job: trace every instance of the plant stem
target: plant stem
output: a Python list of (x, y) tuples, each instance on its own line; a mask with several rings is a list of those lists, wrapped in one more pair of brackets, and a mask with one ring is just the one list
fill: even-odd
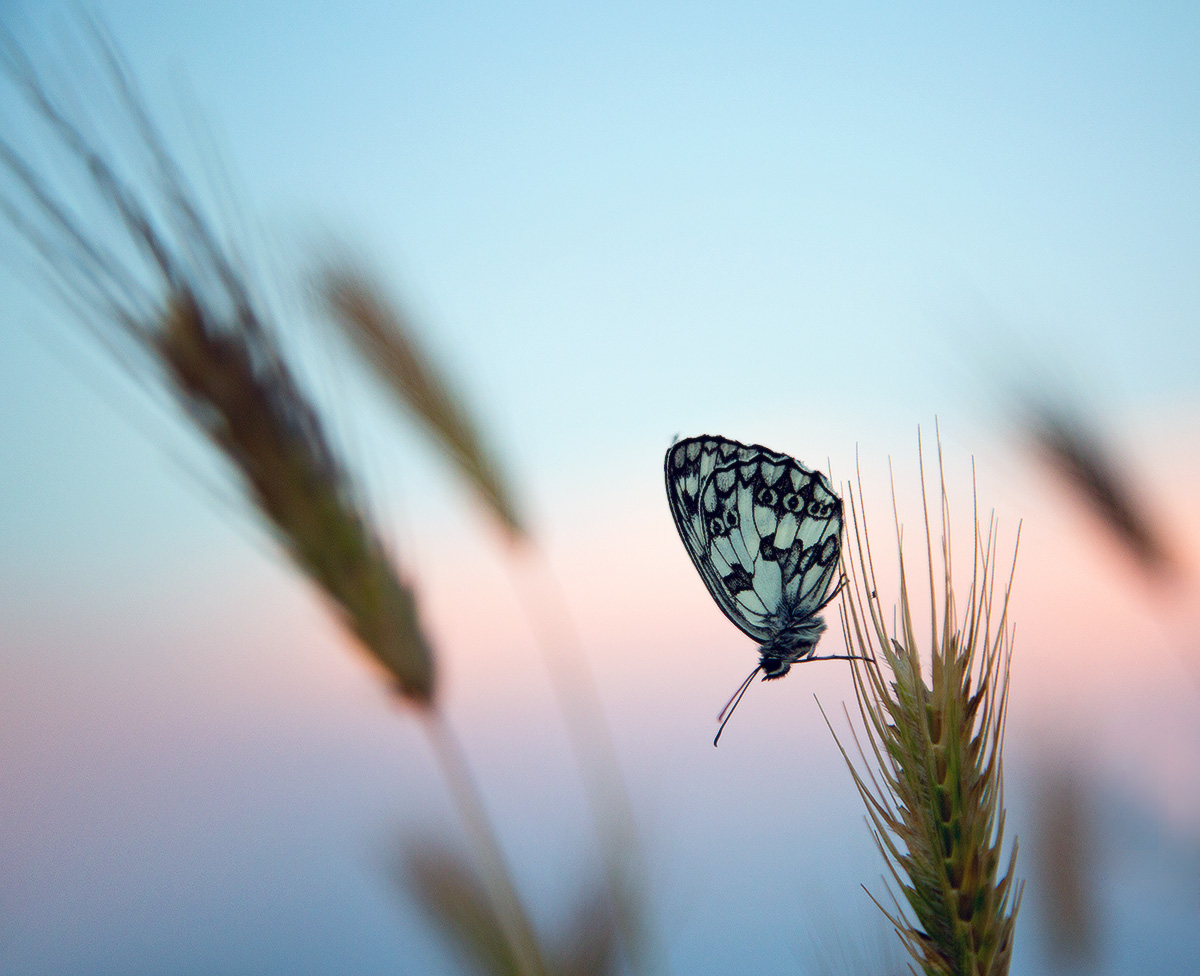
[(589, 804), (602, 855), (607, 885), (614, 904), (616, 924), (634, 971), (650, 974), (667, 974), (666, 953), (656, 930), (648, 923), (645, 902), (646, 887), (644, 859), (628, 793), (596, 683), (571, 618), (565, 594), (542, 549), (533, 542), (514, 551), (516, 555), (525, 557), (515, 564), (514, 579), (555, 694)]
[(437, 706), (421, 709), (418, 714), (450, 790), (452, 798), (463, 821), (481, 878), (501, 927), (505, 933), (520, 976), (550, 976), (535, 934), (518, 896), (496, 835), (485, 809), (479, 789), (471, 773), (461, 743)]

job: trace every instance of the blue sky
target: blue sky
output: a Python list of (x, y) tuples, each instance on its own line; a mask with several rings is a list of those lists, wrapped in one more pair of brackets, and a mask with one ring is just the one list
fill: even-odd
[[(1080, 400), (1118, 439), (1192, 539), (1200, 377), (1200, 10), (1180, 4), (895, 5), (242, 3), (96, 3), (180, 156), (206, 185), (199, 161), (210, 142), (234, 188), (237, 237), (280, 292), (282, 314), (304, 318), (303, 276), (330, 252), (359, 254), (409, 308), (430, 347), (458, 379), (528, 493), (590, 640), (613, 654), (597, 663), (649, 834), (660, 840), (665, 923), (687, 972), (751, 957), (764, 969), (794, 964), (796, 946), (743, 907), (756, 885), (736, 873), (750, 857), (785, 912), (807, 905), (768, 829), (727, 798), (753, 790), (763, 803), (796, 803), (814, 776), (843, 778), (800, 816), (810, 835), (830, 820), (846, 824), (826, 851), (797, 839), (786, 849), (829, 886), (854, 873), (843, 903), (876, 871), (836, 756), (775, 756), (779, 728), (829, 746), (805, 688), (748, 697), (724, 764), (700, 753), (714, 708), (745, 670), (727, 631), (699, 637), (705, 597), (673, 540), (660, 483), (662, 454), (673, 436), (710, 432), (767, 444), (846, 475), (860, 445), (869, 472), (911, 474), (915, 428), (938, 419), (961, 476), (972, 454), (1008, 526), (1025, 516), (1030, 572), (1047, 604), (1061, 574), (1095, 641), (1140, 640), (1147, 613), (1112, 563), (1070, 535), (1085, 523), (1035, 475), (1007, 433), (1001, 390), (1032, 377)], [(184, 854), (211, 886), (167, 899), (211, 971), (256, 969), (263, 958), (290, 972), (321, 971), (354, 929), (369, 972), (424, 930), (391, 931), (386, 888), (366, 867), (392, 820), (444, 817), (438, 797), (378, 786), (403, 764), (381, 741), (415, 749), (413, 731), (385, 710), (307, 591), (292, 581), (255, 529), (188, 474), (218, 467), (74, 330), (23, 265), (16, 240), (0, 236), (0, 618), (5, 628), (10, 714), (42, 719), (9, 730), (10, 757), (39, 787), (2, 808), (22, 827), (15, 894), (62, 924), (102, 897), (55, 894), (46, 878), (73, 878), (63, 845), (77, 842), (133, 920), (154, 907), (156, 886)], [(549, 710), (542, 678), (529, 677), (528, 724), (496, 737), (513, 684), (484, 652), (490, 619), (516, 674), (537, 673), (500, 558), (444, 469), (337, 357), (317, 378), (419, 577), (448, 647), (461, 643), (454, 698), (462, 721), (490, 746), (497, 794), (530, 748), (549, 771), (528, 774), (539, 798), (572, 790), (566, 762), (536, 729)], [(168, 965), (172, 938), (83, 912), (59, 953), (28, 915), (9, 946), (28, 972)], [(34, 52), (53, 60), (72, 8), (19, 2), (2, 7), (7, 26)], [(1102, 774), (1120, 781), (1139, 708), (1114, 699), (1126, 672), (1086, 679), (1112, 720)], [(265, 944), (246, 932), (221, 950), (239, 897), (269, 913), (274, 885), (289, 889)], [(1168, 669), (1147, 679), (1183, 740), (1200, 738)], [(156, 825), (139, 866), (123, 873), (116, 853), (139, 845), (119, 813), (122, 795), (141, 797), (135, 824)], [(364, 872), (372, 880), (332, 919), (297, 879), (352, 892)], [(536, 827), (497, 800), (517, 848), (537, 854)], [(566, 884), (534, 856), (530, 888), (546, 906)], [(1052, 644), (1053, 613), (1035, 600), (1021, 634)], [(5, 91), (0, 124), (14, 145), (32, 138)], [(71, 801), (43, 827), (29, 827), (53, 786)], [(306, 930), (317, 946), (307, 965), (278, 951)], [(568, 848), (581, 837), (546, 799), (551, 832)], [(1142, 812), (1186, 825), (1196, 801), (1189, 785), (1174, 813)], [(1139, 874), (1112, 886), (1114, 906), (1137, 900)], [(191, 809), (201, 840), (161, 826)], [(61, 783), (42, 760), (65, 742), (88, 743), (58, 755)], [(1065, 655), (1048, 668), (1062, 683), (1082, 659)], [(280, 819), (296, 834), (294, 848), (269, 833)], [(460, 622), (463, 592), (483, 624)], [(1085, 743), (1096, 730), (1077, 717), (1071, 733)], [(671, 730), (648, 726), (660, 699)], [(429, 967), (446, 962), (438, 950), (418, 941)], [(811, 678), (826, 696), (841, 693), (831, 677)], [(719, 952), (704, 936), (728, 921)], [(324, 776), (337, 797), (307, 795)], [(230, 850), (256, 860), (240, 875)], [(696, 861), (688, 844), (721, 850)]]
[[(919, 12), (865, 4), (810, 12), (792, 5), (571, 5), (248, 4), (112, 4), (99, 7), (180, 143), (195, 144), (195, 116), (210, 131), (270, 261), (301, 268), (328, 238), (350, 242), (391, 280), (523, 467), (586, 467), (597, 449), (655, 448), (677, 432), (750, 427), (753, 440), (765, 416), (795, 429), (844, 424), (840, 437), (897, 436), (936, 411), (944, 420), (969, 398), (997, 347), (1067, 377), (1115, 408), (1194, 401), (1197, 352), (1197, 143), (1196, 13), (1179, 8), (1069, 6), (963, 10), (957, 5), (923, 5)], [(26, 11), (15, 20), (62, 27), (69, 15)], [(832, 449), (816, 438), (792, 445), (796, 451)]]

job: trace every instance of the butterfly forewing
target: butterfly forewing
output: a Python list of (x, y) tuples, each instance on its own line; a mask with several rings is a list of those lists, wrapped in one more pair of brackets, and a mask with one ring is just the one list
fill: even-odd
[(837, 567), (842, 521), (841, 503), (822, 474), (811, 470), (788, 456), (757, 445), (746, 445), (712, 435), (678, 441), (667, 453), (665, 466), (667, 493), (673, 518), (686, 549), (716, 602), (737, 627), (761, 644), (770, 640), (787, 620), (813, 613), (820, 607)]

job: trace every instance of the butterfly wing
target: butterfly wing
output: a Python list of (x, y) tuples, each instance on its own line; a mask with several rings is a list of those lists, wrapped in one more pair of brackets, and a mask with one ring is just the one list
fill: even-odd
[(784, 454), (710, 435), (676, 442), (666, 453), (665, 470), (667, 493), (674, 522), (688, 553), (715, 601), (736, 626), (758, 643), (767, 643), (785, 621), (816, 612), (836, 571), (842, 523), (842, 505), (824, 477)]

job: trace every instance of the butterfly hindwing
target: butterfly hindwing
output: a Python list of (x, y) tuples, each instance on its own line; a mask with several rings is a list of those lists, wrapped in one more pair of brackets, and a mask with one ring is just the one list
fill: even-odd
[(786, 620), (815, 612), (822, 603), (837, 566), (842, 522), (841, 503), (823, 476), (787, 456), (757, 445), (745, 445), (713, 435), (679, 441), (668, 450), (665, 465), (667, 493), (673, 518), (686, 549), (717, 604), (739, 628), (758, 643), (767, 643)]

